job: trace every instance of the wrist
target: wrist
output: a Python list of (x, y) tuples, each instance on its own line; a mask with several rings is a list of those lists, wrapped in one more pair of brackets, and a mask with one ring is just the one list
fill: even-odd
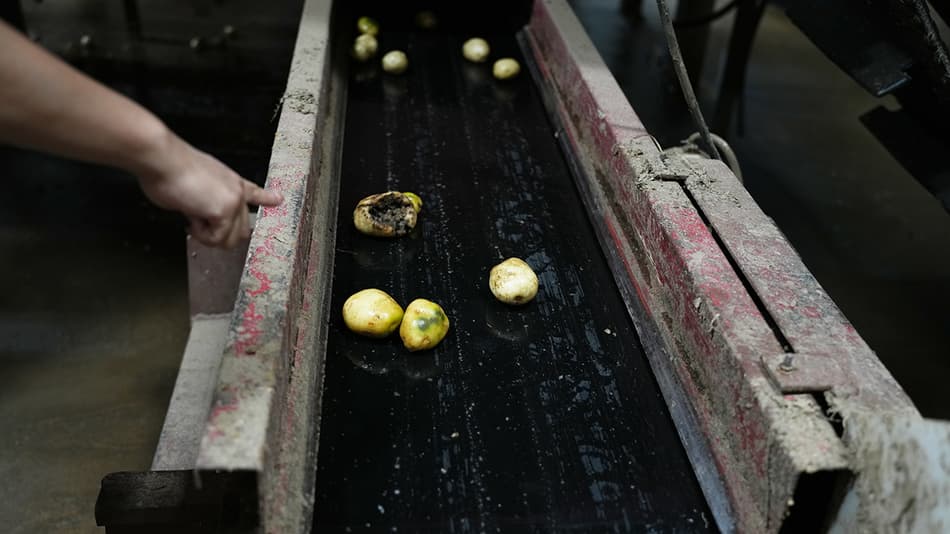
[(149, 120), (141, 122), (137, 135), (133, 136), (129, 152), (129, 160), (125, 166), (128, 171), (138, 176), (141, 181), (157, 181), (175, 173), (175, 167), (182, 159), (180, 152), (184, 142), (160, 120), (153, 116)]

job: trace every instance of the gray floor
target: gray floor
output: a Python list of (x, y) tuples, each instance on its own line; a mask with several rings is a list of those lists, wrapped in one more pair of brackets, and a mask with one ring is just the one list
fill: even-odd
[[(100, 478), (107, 472), (148, 468), (188, 330), (182, 223), (146, 204), (130, 178), (98, 168), (12, 151), (0, 152), (0, 361), (0, 531), (15, 533), (56, 532), (95, 532), (93, 509)], [(746, 136), (732, 139), (742, 161), (750, 191), (793, 242), (815, 274), (927, 415), (950, 418), (950, 404), (940, 392), (950, 373), (946, 347), (950, 345), (950, 216), (875, 143), (856, 118), (876, 103), (839, 72), (776, 11), (768, 11), (750, 66), (746, 106)], [(689, 133), (676, 88), (658, 73), (666, 56), (648, 0), (646, 26), (633, 27), (617, 15), (618, 0), (578, 0), (578, 12), (645, 124), (667, 145)], [(719, 69), (716, 54), (710, 54), (701, 86), (707, 103)], [(711, 47), (721, 46), (728, 20), (717, 24)]]

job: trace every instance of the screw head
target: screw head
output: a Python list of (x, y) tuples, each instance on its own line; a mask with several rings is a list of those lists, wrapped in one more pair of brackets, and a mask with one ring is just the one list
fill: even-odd
[(796, 368), (794, 364), (792, 355), (788, 353), (778, 367), (780, 371), (787, 372), (793, 372)]

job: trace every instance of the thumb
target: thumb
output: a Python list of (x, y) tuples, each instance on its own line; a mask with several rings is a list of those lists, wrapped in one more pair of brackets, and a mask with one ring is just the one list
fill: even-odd
[(208, 220), (200, 218), (189, 218), (190, 222), (189, 230), (193, 237), (203, 244), (210, 246), (220, 246), (224, 241), (227, 236), (225, 232), (230, 229), (228, 225), (222, 222), (214, 223)]

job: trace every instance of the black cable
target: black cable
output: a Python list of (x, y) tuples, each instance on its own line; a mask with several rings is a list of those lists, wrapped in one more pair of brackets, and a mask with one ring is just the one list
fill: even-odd
[(727, 14), (738, 6), (739, 0), (732, 0), (732, 1), (706, 15), (692, 19), (680, 20), (674, 20), (673, 23), (674, 28), (684, 29), (704, 25), (713, 22)]
[(692, 87), (681, 53), (673, 26), (668, 5), (665, 0), (657, 0), (657, 4), (673, 65), (684, 97), (690, 112), (705, 145), (708, 153), (716, 159), (721, 158), (702, 113)]

